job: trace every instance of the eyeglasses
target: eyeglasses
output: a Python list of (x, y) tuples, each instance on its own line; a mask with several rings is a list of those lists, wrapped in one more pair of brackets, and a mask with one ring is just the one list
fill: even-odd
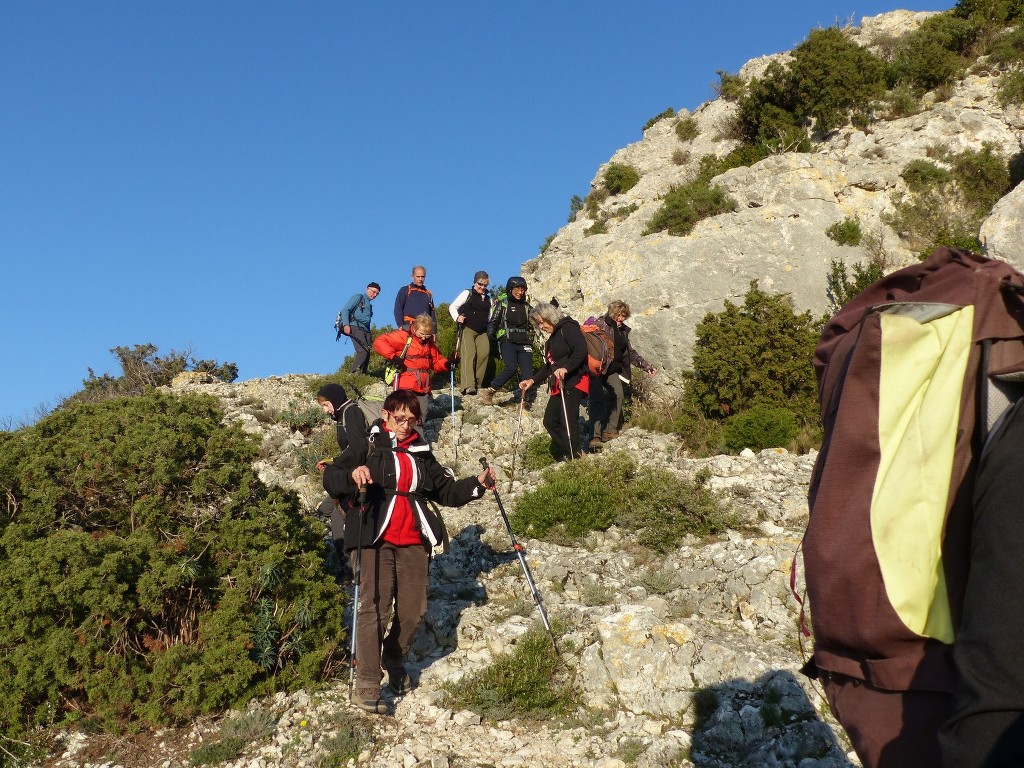
[(489, 283), (487, 282), (483, 282), (477, 281), (475, 285), (483, 287), (488, 287)]
[(419, 420), (415, 417), (402, 417), (391, 415), (390, 418), (393, 421), (398, 425), (415, 425)]

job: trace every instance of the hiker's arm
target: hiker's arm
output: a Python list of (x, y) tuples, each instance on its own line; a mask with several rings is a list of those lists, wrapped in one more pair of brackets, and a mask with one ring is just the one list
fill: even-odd
[(493, 340), (497, 340), (497, 332), (501, 322), (504, 309), (504, 304), (500, 301), (496, 301), (493, 306), (488, 321), (486, 331), (489, 338)]
[(464, 290), (448, 305), (449, 313), (454, 321), (458, 323), (461, 315), (461, 309), (468, 298), (469, 294), (469, 290)]
[(484, 473), (479, 476), (472, 476), (457, 480), (452, 472), (434, 459), (427, 462), (426, 469), (431, 478), (433, 490), (429, 495), (436, 501), (444, 506), (455, 507), (462, 506), (475, 499), (483, 497), (488, 486), (481, 479)]
[(394, 311), (395, 320), (397, 328), (401, 329), (404, 324), (404, 315), (405, 301), (408, 291), (405, 286), (399, 289), (399, 290), (395, 300)]

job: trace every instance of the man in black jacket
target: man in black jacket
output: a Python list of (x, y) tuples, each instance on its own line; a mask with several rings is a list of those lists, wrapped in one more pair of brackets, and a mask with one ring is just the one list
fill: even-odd
[(492, 470), (459, 480), (433, 457), (429, 445), (414, 431), (422, 416), (417, 395), (405, 389), (391, 393), (383, 403), (382, 418), (369, 427), (366, 452), (360, 457), (348, 451), (325, 468), (323, 487), (334, 498), (353, 499), (365, 488), (365, 501), (350, 504), (346, 518), (344, 547), (347, 552), (361, 551), (360, 601), (356, 609), (356, 705), (373, 713), (387, 713), (387, 705), (380, 697), (384, 669), (388, 672), (388, 686), (395, 695), (405, 695), (413, 686), (404, 662), (426, 610), (429, 553), (444, 537), (443, 523), (427, 506), (428, 499), (446, 506), (460, 506), (480, 497), (495, 484)]

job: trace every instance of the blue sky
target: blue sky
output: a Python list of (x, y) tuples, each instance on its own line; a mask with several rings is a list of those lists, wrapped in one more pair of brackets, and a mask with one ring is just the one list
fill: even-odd
[(163, 352), (190, 347), (197, 357), (237, 363), (241, 380), (277, 374), (334, 372), (352, 345), (334, 341), (333, 317), (345, 300), (373, 279), (383, 286), (375, 317), (388, 323), (395, 294), (420, 262), (438, 302), (451, 300), (481, 268), (503, 283), (567, 220), (570, 197), (585, 194), (597, 168), (617, 149), (640, 139), (643, 123), (668, 107), (692, 109), (710, 98), (718, 69), (735, 72), (750, 58), (793, 48), (814, 28), (895, 9), (946, 10), (953, 1), (891, 3), (823, 0), (783, 2), (543, 2), (189, 2), (8, 0), (0, 5), (0, 256), (6, 287), (0, 313), (6, 347), (0, 363), (0, 426), (21, 422), (79, 389), (88, 369), (119, 374), (113, 346), (153, 343)]

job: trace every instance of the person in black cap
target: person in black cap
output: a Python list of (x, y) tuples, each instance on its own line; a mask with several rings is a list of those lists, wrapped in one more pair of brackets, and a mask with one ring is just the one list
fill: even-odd
[(352, 339), (355, 353), (351, 373), (357, 372), (366, 373), (369, 364), (371, 336), (372, 308), (371, 303), (380, 292), (380, 285), (375, 282), (370, 282), (367, 286), (365, 293), (357, 293), (349, 300), (339, 313), (337, 323), (339, 334), (348, 336)]

